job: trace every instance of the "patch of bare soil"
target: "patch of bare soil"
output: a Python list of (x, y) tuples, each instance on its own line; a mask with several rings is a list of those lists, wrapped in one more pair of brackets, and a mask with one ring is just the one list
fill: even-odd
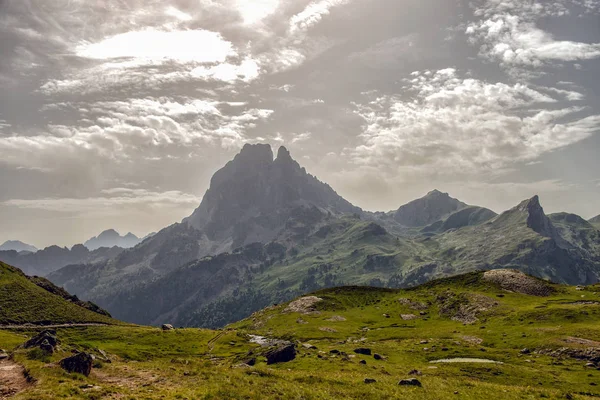
[(24, 368), (20, 365), (8, 359), (0, 360), (0, 399), (7, 399), (24, 390), (30, 385), (26, 377)]
[(282, 312), (287, 313), (295, 312), (304, 314), (313, 313), (316, 311), (315, 306), (318, 302), (322, 301), (322, 299), (318, 297), (314, 296), (307, 296), (298, 299), (290, 303)]
[(502, 269), (486, 271), (483, 275), (484, 280), (497, 284), (503, 289), (509, 291), (524, 294), (543, 297), (548, 296), (553, 292), (553, 289), (546, 283), (516, 270)]

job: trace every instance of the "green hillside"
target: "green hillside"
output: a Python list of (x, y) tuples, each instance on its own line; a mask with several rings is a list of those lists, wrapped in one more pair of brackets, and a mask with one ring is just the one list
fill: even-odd
[[(318, 291), (292, 302), (270, 307), (221, 330), (185, 329), (165, 331), (155, 328), (117, 326), (58, 329), (58, 336), (62, 343), (60, 351), (46, 360), (29, 359), (26, 350), (16, 350), (13, 358), (26, 367), (29, 376), (38, 382), (14, 397), (18, 399), (50, 399), (63, 398), (86, 399), (114, 398), (175, 399), (442, 399), (593, 399), (600, 396), (600, 324), (600, 286), (576, 287), (551, 284), (511, 270), (497, 270), (492, 272), (477, 272), (436, 281), (408, 290), (359, 287), (345, 287)], [(90, 376), (70, 375), (58, 368), (48, 368), (73, 350), (88, 351), (103, 358), (101, 349), (111, 362), (97, 360)], [(273, 347), (284, 346), (286, 341), (295, 345), (296, 357), (288, 362), (267, 364), (265, 356)], [(24, 340), (21, 334), (0, 331), (0, 341), (13, 348)], [(418, 379), (421, 386), (400, 386), (399, 380)]]
[(0, 262), (0, 325), (34, 324), (39, 325), (74, 323), (101, 323), (112, 324), (118, 322), (111, 318), (102, 310), (90, 303), (81, 302), (43, 278), (29, 278), (18, 269)]

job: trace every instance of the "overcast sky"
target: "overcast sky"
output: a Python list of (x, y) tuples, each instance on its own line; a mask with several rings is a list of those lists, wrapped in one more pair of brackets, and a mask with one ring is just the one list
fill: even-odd
[(213, 173), (250, 141), (286, 145), (301, 164), (351, 202), (367, 210), (391, 210), (436, 188), (469, 203), (485, 206), (499, 212), (538, 193), (547, 212), (568, 211), (590, 218), (600, 213), (600, 0), (255, 0), (0, 0), (0, 240), (19, 239), (41, 247), (52, 244), (73, 245), (110, 228), (142, 235), (183, 219), (198, 205)]

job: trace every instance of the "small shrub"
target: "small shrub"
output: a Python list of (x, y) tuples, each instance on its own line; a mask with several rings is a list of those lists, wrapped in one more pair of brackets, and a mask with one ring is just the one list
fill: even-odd
[(27, 358), (30, 360), (34, 360), (39, 361), (45, 363), (49, 363), (51, 359), (50, 354), (49, 354), (45, 351), (39, 348), (33, 348), (27, 352)]

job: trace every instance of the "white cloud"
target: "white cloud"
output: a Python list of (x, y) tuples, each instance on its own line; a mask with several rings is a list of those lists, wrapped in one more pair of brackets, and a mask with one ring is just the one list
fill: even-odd
[(551, 34), (537, 27), (536, 21), (543, 16), (557, 16), (569, 14), (569, 9), (560, 2), (546, 2), (542, 3), (534, 2), (484, 0), (476, 9), (475, 14), (483, 18), (479, 21), (467, 25), (466, 32), (472, 43), (480, 45), (480, 54), (489, 59), (498, 61), (507, 68), (522, 67), (539, 67), (552, 62), (570, 62), (600, 58), (600, 43), (585, 43), (566, 40), (558, 40)]
[(291, 143), (295, 144), (296, 143), (305, 141), (309, 140), (312, 136), (312, 133), (310, 132), (306, 132), (299, 134), (294, 136), (294, 137), (291, 142)]
[(361, 137), (363, 144), (351, 152), (354, 162), (358, 165), (378, 167), (392, 175), (402, 173), (433, 175), (471, 174), (485, 171), (498, 173), (519, 162), (531, 161), (546, 153), (579, 141), (600, 130), (600, 114), (577, 119), (576, 114), (584, 110), (579, 107), (556, 108), (556, 100), (548, 95), (522, 84), (509, 85), (502, 83), (490, 83), (474, 79), (466, 79), (459, 77), (453, 68), (434, 72), (423, 72), (406, 81), (405, 91), (413, 96), (407, 99), (396, 96), (381, 96), (366, 104), (357, 105), (357, 113), (365, 119), (365, 126)]
[(227, 57), (237, 55), (231, 43), (223, 39), (220, 33), (203, 30), (163, 31), (150, 28), (144, 30), (121, 33), (96, 43), (81, 43), (75, 49), (75, 54), (82, 57), (102, 60), (124, 58), (132, 58), (148, 62), (160, 62), (168, 60), (180, 62), (194, 62), (199, 63), (224, 62)]
[(352, 0), (322, 0), (320, 1), (313, 1), (301, 12), (293, 16), (290, 20), (290, 25), (289, 29), (291, 33), (295, 33), (297, 31), (305, 31), (320, 22), (325, 16), (329, 15), (332, 8), (347, 4)]

